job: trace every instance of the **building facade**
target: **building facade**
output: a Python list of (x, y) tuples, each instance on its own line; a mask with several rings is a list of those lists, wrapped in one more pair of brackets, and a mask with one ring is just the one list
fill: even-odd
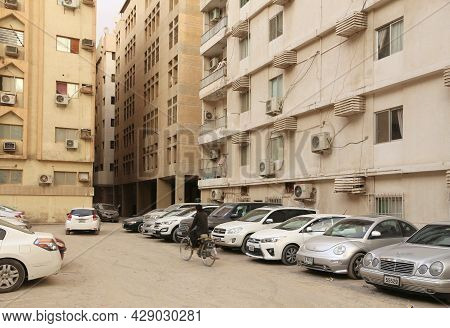
[(115, 34), (110, 32), (106, 29), (97, 47), (96, 60), (96, 86), (95, 109), (95, 152), (94, 175), (94, 185), (95, 191), (94, 202), (112, 204), (114, 201), (113, 195), (114, 187), (114, 151), (115, 103), (115, 71), (116, 67), (115, 60), (116, 53)]
[(199, 43), (201, 32), (201, 14), (197, 0), (148, 0), (144, 1), (126, 0), (121, 10), (121, 18), (116, 27), (116, 65), (115, 150), (115, 181), (114, 196), (117, 205), (121, 205), (122, 215), (130, 215), (146, 209), (166, 207), (175, 202), (192, 201), (200, 197), (198, 187), (199, 149), (197, 143), (198, 132), (201, 121), (201, 106), (198, 94), (199, 84), (201, 77), (201, 58), (199, 52)]
[(95, 45), (96, 11), (92, 1), (50, 1), (20, 0), (0, 3), (0, 45), (1, 49), (0, 72), (1, 83), (0, 128), (0, 203), (23, 210), (32, 222), (64, 222), (69, 209), (80, 206), (91, 206), (93, 194), (92, 181), (92, 165), (94, 158), (92, 135), (94, 123)]
[(348, 214), (374, 213), (400, 216), (419, 224), (449, 218), (450, 152), (450, 69), (450, 44), (442, 41), (450, 38), (448, 1), (438, 0), (425, 3), (417, 0), (319, 1), (293, 0), (246, 0), (234, 1), (204, 0), (200, 2), (204, 27), (201, 49), (204, 70), (200, 94), (203, 112), (203, 123), (199, 140), (203, 153), (200, 186), (203, 201), (216, 200), (224, 201), (251, 200), (271, 201), (289, 205), (304, 205), (318, 208), (320, 212)]

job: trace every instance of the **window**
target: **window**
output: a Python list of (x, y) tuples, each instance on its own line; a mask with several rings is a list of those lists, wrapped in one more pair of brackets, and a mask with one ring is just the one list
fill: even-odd
[(416, 228), (402, 221), (399, 221), (402, 231), (404, 237), (409, 237), (413, 235), (417, 230)]
[(55, 185), (76, 185), (76, 181), (77, 173), (73, 172), (56, 172), (55, 170), (54, 175), (54, 181)]
[(114, 167), (115, 167), (114, 163), (110, 163), (110, 171), (113, 172), (114, 171)]
[(376, 143), (382, 143), (403, 139), (403, 107), (388, 110), (376, 113)]
[(403, 50), (403, 18), (388, 24), (382, 27), (377, 30), (377, 56), (378, 60), (386, 57)]
[(269, 21), (269, 41), (271, 41), (277, 38), (283, 34), (283, 12), (280, 12)]
[(269, 81), (269, 96), (272, 98), (281, 98), (283, 95), (283, 75), (280, 75), (274, 78)]
[(168, 64), (168, 87), (170, 88), (178, 83), (178, 56), (175, 56)]
[(78, 54), (79, 52), (79, 43), (80, 43), (79, 39), (67, 38), (68, 37), (57, 36), (57, 41), (56, 39), (57, 44), (56, 47), (57, 51), (69, 53)]
[(115, 119), (111, 119), (110, 124), (111, 127), (115, 127)]
[(0, 185), (3, 184), (22, 184), (22, 171), (20, 170), (8, 170), (0, 169)]
[(177, 5), (179, 0), (170, 0), (169, 7), (170, 12), (172, 9), (173, 11), (173, 8)]
[(70, 96), (68, 97), (72, 98), (77, 98), (78, 96), (79, 84), (64, 82), (57, 81), (56, 84), (56, 90), (57, 94)]
[(283, 137), (279, 137), (275, 138), (272, 138), (270, 141), (271, 156), (271, 160), (275, 161), (279, 161), (284, 159), (284, 142)]
[(249, 38), (244, 38), (239, 41), (240, 55), (240, 60), (242, 60), (248, 57), (248, 56)]
[(374, 195), (374, 213), (379, 215), (383, 215), (394, 216), (399, 218), (403, 218), (403, 195)]
[(250, 108), (250, 92), (248, 91), (244, 92), (242, 92), (239, 94), (240, 98), (240, 103), (241, 113), (247, 112)]
[(177, 96), (174, 97), (168, 101), (168, 115), (167, 113), (168, 119), (168, 126), (177, 123)]
[(78, 139), (78, 130), (76, 129), (59, 128), (55, 128), (55, 141), (56, 143), (60, 142), (64, 142), (64, 144), (67, 139), (71, 139), (74, 140)]
[(112, 106), (113, 105), (117, 102), (116, 101), (115, 96), (111, 96), (111, 102), (110, 100)]
[(281, 223), (287, 220), (287, 210), (278, 210), (269, 215), (265, 222), (266, 223), (268, 219), (272, 219), (273, 221), (273, 223)]
[(24, 33), (25, 32), (12, 29), (2, 28), (0, 28), (0, 43), (15, 46), (24, 47)]
[(170, 21), (169, 28), (169, 49), (170, 49), (178, 43), (178, 17), (177, 15), (171, 23)]
[(248, 158), (249, 146), (247, 145), (242, 145), (240, 148), (240, 156), (241, 166), (247, 166), (248, 164)]
[(21, 126), (16, 125), (0, 124), (0, 139), (18, 140), (22, 140), (23, 138), (23, 127)]
[(114, 83), (115, 83), (116, 79), (116, 75), (115, 74), (111, 74), (111, 82)]
[(241, 8), (250, 1), (248, 0), (240, 0), (240, 6)]
[[(403, 238), (403, 235), (398, 221), (396, 220), (386, 220), (377, 225), (373, 230), (373, 231), (377, 231), (381, 233), (381, 237), (376, 237), (377, 239), (398, 238)], [(373, 237), (368, 238), (372, 240)]]
[(110, 149), (114, 149), (115, 147), (114, 141), (112, 141), (114, 140), (110, 141)]
[(0, 90), (4, 92), (21, 93), (23, 93), (24, 85), (24, 79), (20, 78), (5, 76), (0, 76)]

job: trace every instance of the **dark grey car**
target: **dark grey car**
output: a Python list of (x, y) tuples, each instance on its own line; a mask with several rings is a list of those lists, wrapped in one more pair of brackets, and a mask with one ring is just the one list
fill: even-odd
[(96, 203), (98, 204), (94, 204), (94, 208), (96, 209), (98, 214), (100, 217), (101, 221), (119, 222), (119, 213), (117, 208), (115, 205), (102, 203)]

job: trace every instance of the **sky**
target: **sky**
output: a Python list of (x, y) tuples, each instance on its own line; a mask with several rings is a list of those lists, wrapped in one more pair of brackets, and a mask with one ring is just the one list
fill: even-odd
[(125, 0), (97, 0), (97, 39), (98, 41), (103, 33), (105, 27), (108, 27), (111, 32), (114, 28), (114, 24), (116, 17), (118, 17), (119, 12)]

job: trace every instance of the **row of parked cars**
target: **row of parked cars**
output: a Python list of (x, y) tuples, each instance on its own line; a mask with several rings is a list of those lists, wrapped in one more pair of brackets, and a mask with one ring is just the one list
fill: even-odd
[[(337, 214), (320, 214), (313, 208), (285, 207), (277, 204), (261, 203), (228, 203), (220, 206), (216, 204), (202, 204), (208, 214), (209, 228), (212, 237), (219, 247), (239, 249), (250, 258), (271, 261), (280, 261), (287, 265), (298, 265), (310, 270), (321, 271), (337, 274), (345, 274), (354, 279), (363, 279), (368, 283), (382, 289), (392, 288), (413, 292), (450, 297), (450, 222), (440, 222), (427, 225), (419, 230), (411, 223), (406, 220), (394, 217), (376, 215), (352, 216)], [(128, 219), (124, 221), (123, 228), (130, 231), (137, 231), (146, 236), (179, 242), (186, 235), (196, 213), (194, 208), (195, 204), (187, 203), (173, 205), (163, 210), (155, 210), (138, 217)]]

